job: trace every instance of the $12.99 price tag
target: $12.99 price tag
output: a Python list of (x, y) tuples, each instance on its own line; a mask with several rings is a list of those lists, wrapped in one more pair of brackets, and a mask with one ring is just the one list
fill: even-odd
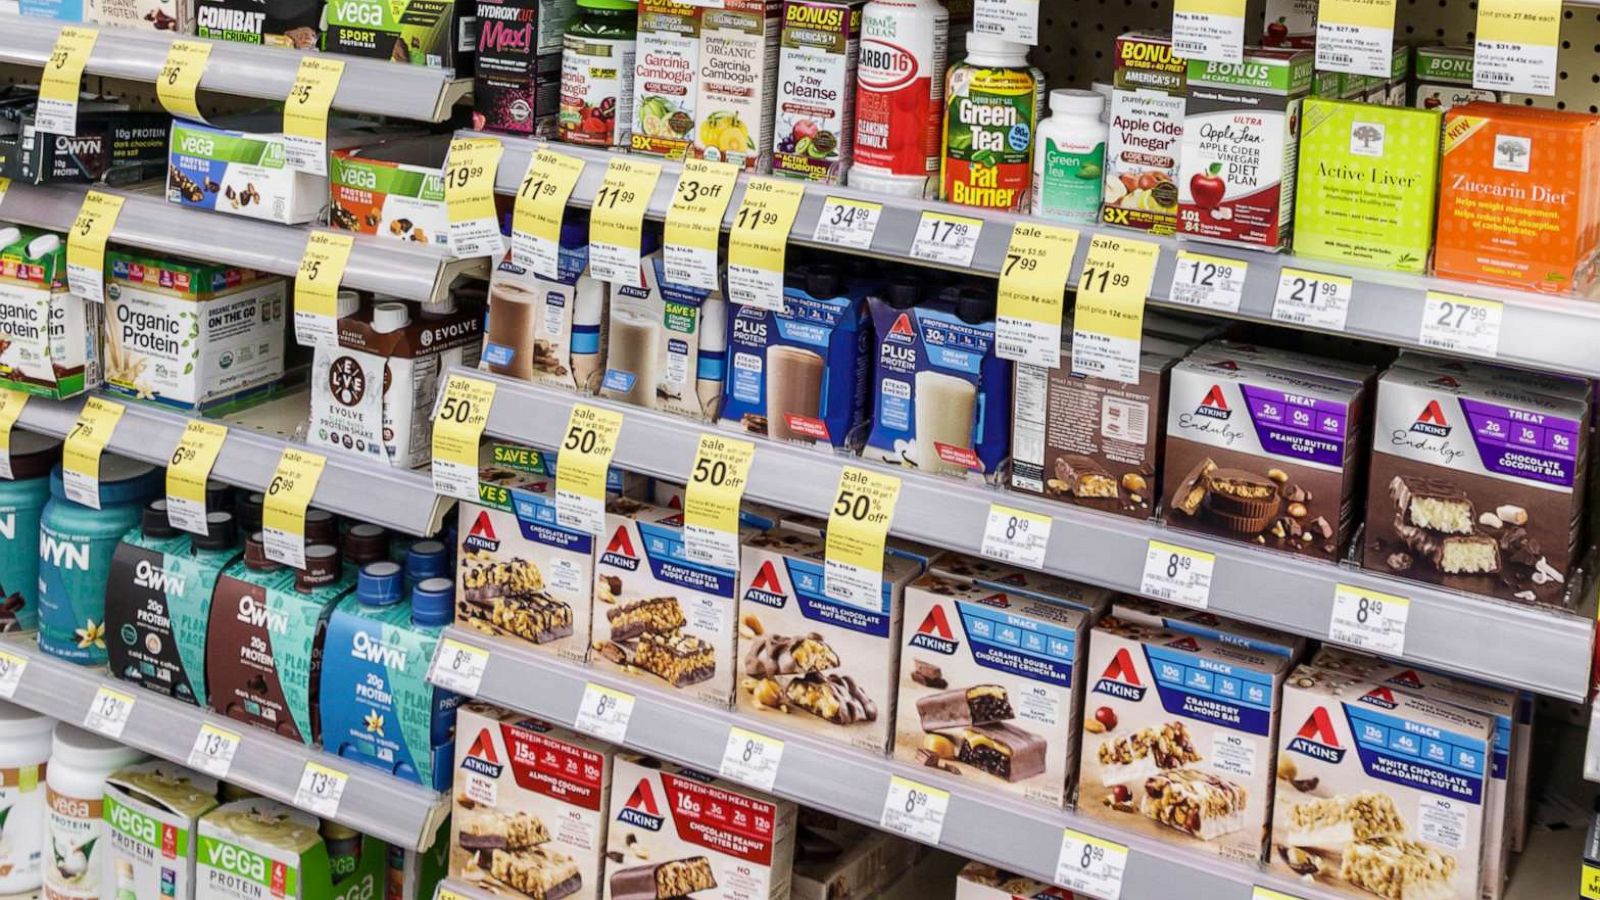
[(1168, 296), (1171, 302), (1221, 313), (1237, 313), (1242, 302), (1245, 279), (1248, 271), (1247, 263), (1183, 250), (1178, 253)]
[(1064, 829), (1054, 882), (1070, 890), (1109, 900), (1118, 900), (1121, 893), (1128, 852), (1125, 846), (1069, 829)]
[(782, 741), (764, 736), (738, 727), (731, 727), (719, 771), (720, 775), (766, 791), (771, 791), (775, 783), (781, 761), (784, 745)]
[(937, 845), (940, 839), (950, 798), (950, 793), (898, 776), (892, 776), (880, 820), (881, 828), (930, 845)]
[(1399, 656), (1403, 654), (1410, 601), (1406, 598), (1344, 584), (1336, 584), (1328, 639), (1386, 656)]

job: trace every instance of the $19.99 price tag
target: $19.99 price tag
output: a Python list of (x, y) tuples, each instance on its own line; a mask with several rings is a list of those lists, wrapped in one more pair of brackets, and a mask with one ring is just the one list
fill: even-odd
[(1328, 639), (1386, 656), (1399, 656), (1403, 653), (1410, 601), (1403, 597), (1337, 583)]
[(950, 798), (950, 793), (898, 776), (892, 776), (880, 821), (880, 827), (927, 844), (937, 845), (940, 839)]
[(593, 683), (587, 683), (575, 721), (575, 728), (613, 744), (623, 743), (636, 699), (631, 694)]
[(1128, 852), (1125, 846), (1066, 828), (1063, 833), (1061, 848), (1054, 882), (1060, 886), (1107, 900), (1118, 900), (1121, 893)]
[(737, 727), (731, 727), (719, 771), (720, 775), (766, 791), (772, 791), (777, 776), (784, 748), (784, 742)]
[(1215, 558), (1214, 554), (1192, 550), (1152, 539), (1148, 544), (1141, 584), (1141, 593), (1151, 598), (1204, 610), (1208, 604)]

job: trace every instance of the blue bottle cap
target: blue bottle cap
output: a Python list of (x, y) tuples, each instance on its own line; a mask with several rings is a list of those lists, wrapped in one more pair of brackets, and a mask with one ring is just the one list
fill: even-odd
[(408, 580), (414, 584), (431, 578), (448, 576), (448, 551), (442, 542), (435, 540), (425, 540), (414, 543), (406, 554), (405, 565), (405, 574)]
[(358, 600), (362, 605), (376, 607), (390, 606), (403, 600), (403, 574), (399, 565), (389, 561), (379, 561), (364, 566), (358, 573), (356, 593)]
[(428, 578), (415, 585), (412, 596), (412, 623), (421, 626), (435, 626), (448, 624), (453, 618), (453, 598), (454, 584), (449, 578)]

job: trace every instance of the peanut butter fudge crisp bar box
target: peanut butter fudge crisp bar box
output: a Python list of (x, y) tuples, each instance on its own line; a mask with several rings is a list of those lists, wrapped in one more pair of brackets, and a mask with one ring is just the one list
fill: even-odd
[(1234, 860), (1255, 862), (1261, 859), (1272, 805), (1273, 753), (1277, 737), (1279, 691), (1290, 663), (1287, 657), (1107, 616), (1095, 627), (1089, 641), (1082, 748), (1079, 757), (1079, 813)]

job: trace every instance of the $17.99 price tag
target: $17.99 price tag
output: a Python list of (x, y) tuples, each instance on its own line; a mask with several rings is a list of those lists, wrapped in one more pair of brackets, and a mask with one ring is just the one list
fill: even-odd
[(635, 702), (633, 695), (594, 683), (587, 683), (575, 721), (575, 728), (613, 744), (620, 744), (624, 741)]
[(731, 727), (719, 771), (720, 775), (766, 791), (772, 791), (778, 772), (784, 747), (784, 742), (738, 727)]
[(1068, 829), (1064, 829), (1054, 882), (1070, 890), (1109, 900), (1116, 900), (1120, 897), (1128, 853), (1126, 846)]
[(1409, 607), (1408, 598), (1337, 583), (1328, 639), (1386, 656), (1399, 656), (1403, 654)]
[(950, 793), (898, 776), (892, 776), (880, 821), (881, 828), (930, 845), (937, 845), (940, 839), (950, 798)]
[(970, 267), (983, 227), (983, 220), (975, 218), (923, 211), (910, 253), (913, 258), (929, 262), (964, 268)]
[(1200, 609), (1208, 607), (1215, 555), (1207, 552), (1196, 551), (1152, 539), (1148, 544), (1141, 584), (1141, 594), (1155, 599)]
[(1340, 332), (1344, 331), (1353, 289), (1352, 279), (1342, 276), (1326, 275), (1285, 267), (1281, 272), (1272, 313), (1272, 320), (1322, 330)]

